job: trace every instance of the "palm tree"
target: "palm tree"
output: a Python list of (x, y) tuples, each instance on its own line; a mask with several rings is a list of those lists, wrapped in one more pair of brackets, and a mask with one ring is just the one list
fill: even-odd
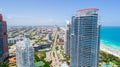
[(113, 60), (114, 60), (114, 56), (110, 54), (106, 53), (102, 51), (100, 52), (101, 56), (100, 54), (101, 58), (100, 62), (103, 62), (107, 64), (105, 65), (109, 65), (109, 62)]

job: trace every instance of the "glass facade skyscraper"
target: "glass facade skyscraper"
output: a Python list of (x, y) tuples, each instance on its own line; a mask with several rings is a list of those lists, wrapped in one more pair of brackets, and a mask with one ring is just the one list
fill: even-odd
[(99, 36), (100, 32), (99, 34), (100, 27), (98, 19), (98, 9), (94, 8), (89, 8), (87, 9), (80, 10), (76, 11), (78, 12), (78, 14), (72, 17), (71, 30), (71, 39), (70, 43), (71, 41), (70, 50), (70, 62), (71, 60), (70, 66), (73, 67), (98, 67), (99, 52), (100, 40)]
[(16, 55), (17, 67), (34, 67), (34, 49), (32, 45), (30, 44), (29, 35), (25, 35), (25, 37), (23, 41), (21, 41), (17, 42), (16, 47)]
[(1, 13), (0, 15), (0, 62), (5, 61), (3, 60), (8, 60), (9, 55), (8, 51), (8, 47), (7, 34), (7, 25), (5, 20), (3, 20), (3, 17)]
[(65, 43), (64, 41), (65, 45), (64, 47), (65, 53), (66, 55), (70, 56), (70, 21), (66, 21), (66, 25), (65, 36), (65, 41), (64, 39)]

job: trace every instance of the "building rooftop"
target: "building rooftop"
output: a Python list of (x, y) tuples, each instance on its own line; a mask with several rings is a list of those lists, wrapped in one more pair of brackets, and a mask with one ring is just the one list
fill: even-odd
[(96, 8), (87, 8), (85, 9), (77, 10), (77, 12), (82, 12), (93, 11), (98, 11), (100, 9)]
[(6, 23), (6, 20), (3, 20), (4, 23)]
[(35, 63), (35, 67), (41, 67), (42, 65), (42, 67), (46, 64), (44, 62), (40, 61)]
[(12, 63), (16, 62), (16, 57), (13, 57), (9, 59), (9, 62)]
[(65, 62), (61, 64), (61, 67), (69, 67), (67, 63)]

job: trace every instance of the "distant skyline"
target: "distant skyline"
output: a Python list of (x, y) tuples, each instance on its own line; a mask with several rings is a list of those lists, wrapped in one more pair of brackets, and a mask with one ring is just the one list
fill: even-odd
[(70, 20), (72, 16), (72, 15), (76, 14), (76, 10), (87, 8), (99, 8), (100, 10), (99, 12), (101, 24), (104, 26), (120, 26), (120, 14), (119, 16), (120, 11), (119, 7), (120, 5), (120, 1), (118, 0), (108, 0), (110, 1), (104, 0), (78, 0), (80, 1), (76, 0), (77, 1), (73, 0), (70, 1), (66, 0), (10, 0), (12, 1), (5, 0), (1, 0), (0, 3), (0, 13), (2, 13), (3, 14), (5, 19), (6, 19), (7, 23), (9, 26), (12, 25), (58, 25), (62, 26), (66, 24), (66, 20)]

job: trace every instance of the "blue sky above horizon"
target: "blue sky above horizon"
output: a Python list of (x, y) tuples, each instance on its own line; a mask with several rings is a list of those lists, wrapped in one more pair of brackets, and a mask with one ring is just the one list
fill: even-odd
[(104, 26), (120, 26), (120, 14), (119, 16), (120, 11), (119, 7), (120, 5), (120, 1), (118, 0), (87, 0), (56, 0), (9, 0), (0, 0), (0, 13), (2, 13), (4, 17), (7, 21), (7, 24), (10, 25), (59, 25), (61, 26), (66, 24), (66, 20), (71, 20), (72, 15), (76, 14), (76, 10), (87, 8), (98, 8), (101, 10), (99, 11), (101, 24)]

